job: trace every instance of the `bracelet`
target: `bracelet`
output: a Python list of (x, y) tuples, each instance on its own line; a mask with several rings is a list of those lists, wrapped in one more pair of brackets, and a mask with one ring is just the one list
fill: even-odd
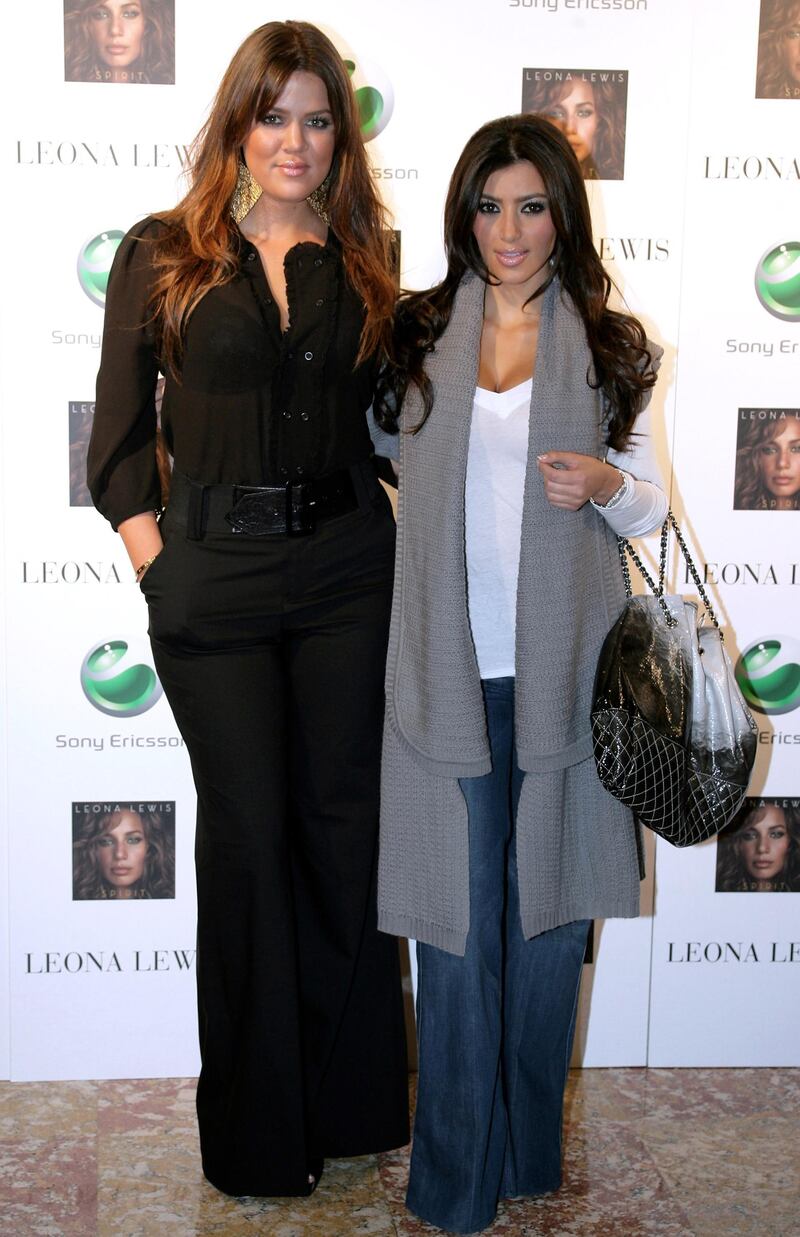
[(627, 495), (630, 489), (630, 479), (627, 473), (621, 470), (617, 470), (621, 479), (619, 486), (607, 501), (606, 503), (600, 503), (591, 497), (590, 501), (592, 505), (601, 510), (606, 511), (616, 507)]
[(135, 572), (135, 582), (139, 583), (143, 575), (152, 564), (158, 556), (158, 552), (150, 557), (137, 568)]

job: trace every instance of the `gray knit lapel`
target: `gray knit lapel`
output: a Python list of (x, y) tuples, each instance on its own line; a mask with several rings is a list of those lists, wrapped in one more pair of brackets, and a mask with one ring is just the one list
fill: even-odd
[(537, 465), (537, 456), (552, 449), (594, 453), (597, 446), (597, 433), (587, 412), (587, 404), (594, 405), (595, 395), (585, 381), (591, 358), (582, 321), (562, 295), (561, 284), (556, 278), (544, 293), (529, 418), (528, 453), (524, 497), (522, 558), (530, 546), (532, 532), (546, 536), (549, 529), (559, 529), (565, 515), (546, 501), (542, 478)]
[[(400, 523), (398, 553), (403, 561), (400, 576), (403, 640), (398, 649), (398, 673), (386, 676), (397, 729), (421, 759), (439, 763), (452, 777), (487, 771), (489, 754), (482, 694), (467, 610), (464, 519), (464, 494), (471, 419), (477, 377), (485, 284), (475, 276), (466, 275), (456, 294), (448, 326), (425, 363), (433, 386), (434, 402), (430, 417), (417, 435), (404, 434), (401, 446)], [(412, 387), (403, 409), (403, 427), (419, 423), (420, 402)], [(406, 581), (417, 602), (413, 613), (406, 611)]]
[(472, 273), (467, 273), (458, 288), (454, 299), (450, 321), (446, 330), (437, 342), (426, 366), (427, 371), (434, 385), (437, 402), (445, 417), (456, 417), (460, 428), (459, 441), (463, 447), (463, 457), (465, 470), (472, 407), (474, 403), (479, 365), (485, 288), (485, 283)]
[(569, 741), (576, 719), (567, 716), (561, 696), (577, 665), (574, 644), (581, 628), (576, 610), (596, 603), (583, 586), (581, 576), (587, 569), (575, 551), (576, 545), (595, 547), (597, 516), (587, 504), (576, 513), (553, 507), (546, 499), (536, 456), (552, 449), (600, 456), (603, 452), (600, 395), (586, 383), (592, 360), (582, 321), (555, 279), (544, 296), (531, 405), (517, 603), (516, 655), (516, 709), (518, 758), (525, 769), (528, 753), (559, 752)]
[(545, 293), (532, 395), (529, 441), (529, 466), (526, 481), (526, 503), (539, 495), (542, 512), (553, 510), (543, 497), (543, 491), (535, 465), (536, 455), (549, 450), (569, 450), (586, 453), (595, 451), (599, 423), (593, 424), (589, 406), (600, 408), (596, 393), (589, 388), (586, 380), (592, 361), (582, 320), (562, 292), (560, 283), (556, 278)]

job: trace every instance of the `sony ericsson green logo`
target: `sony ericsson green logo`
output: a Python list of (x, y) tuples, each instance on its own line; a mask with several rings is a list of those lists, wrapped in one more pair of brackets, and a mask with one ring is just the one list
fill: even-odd
[(788, 241), (772, 247), (765, 252), (757, 266), (755, 276), (755, 289), (762, 306), (779, 319), (800, 323), (800, 241)]
[(152, 665), (149, 649), (143, 638), (134, 637), (105, 641), (92, 647), (84, 659), (80, 673), (81, 686), (89, 702), (102, 713), (117, 717), (134, 717), (150, 709), (162, 695), (162, 688)]
[(770, 715), (787, 713), (800, 705), (800, 641), (792, 637), (778, 635), (759, 640), (751, 644), (738, 659), (735, 670), (736, 679), (747, 702), (757, 711)]
[(359, 58), (358, 62), (345, 57), (344, 63), (352, 82), (359, 114), (361, 135), (365, 143), (377, 137), (387, 127), (393, 111), (394, 99), (392, 86), (385, 73), (373, 62)]
[(88, 297), (99, 307), (104, 308), (109, 274), (114, 256), (125, 233), (118, 230), (109, 230), (94, 236), (83, 245), (78, 255), (77, 268), (80, 285)]

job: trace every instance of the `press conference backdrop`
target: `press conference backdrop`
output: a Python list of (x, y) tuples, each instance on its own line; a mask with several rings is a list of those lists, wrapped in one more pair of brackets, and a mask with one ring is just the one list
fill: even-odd
[[(396, 219), (404, 287), (430, 285), (442, 272), (441, 213), (448, 176), (465, 139), (487, 118), (535, 106), (566, 122), (576, 113), (597, 245), (622, 296), (666, 351), (654, 405), (656, 445), (671, 496), (723, 615), (727, 644), (758, 713), (755, 824), (744, 843), (727, 839), (680, 853), (650, 839), (641, 919), (598, 924), (583, 987), (575, 1058), (584, 1065), (782, 1065), (799, 1064), (797, 822), (800, 793), (800, 640), (798, 636), (800, 445), (800, 226), (799, 221), (800, 13), (794, 0), (456, 0), (407, 0), (402, 9), (356, 0), (307, 0), (295, 15), (321, 24), (351, 64), (375, 179)], [(146, 214), (177, 201), (187, 151), (231, 54), (250, 29), (287, 11), (249, 0), (223, 5), (160, 3), (161, 55), (139, 72), (81, 59), (77, 29), (59, 0), (50, 0), (31, 23), (24, 5), (4, 12), (2, 145), (5, 293), (2, 299), (2, 414), (5, 605), (5, 774), (2, 861), (8, 882), (8, 915), (0, 918), (2, 1072), (15, 1080), (188, 1075), (197, 1069), (194, 997), (193, 791), (187, 755), (151, 666), (145, 609), (118, 538), (90, 506), (83, 479), (109, 263), (121, 233)], [(117, 808), (134, 840), (142, 831), (158, 861), (145, 899), (112, 898), (89, 856), (105, 815)]]

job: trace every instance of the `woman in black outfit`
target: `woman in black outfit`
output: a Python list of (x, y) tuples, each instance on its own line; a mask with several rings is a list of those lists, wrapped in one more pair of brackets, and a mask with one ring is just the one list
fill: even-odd
[[(372, 187), (347, 72), (332, 44), (313, 26), (289, 21), (256, 29), (233, 57), (196, 148), (191, 189), (178, 206), (133, 228), (120, 246), (109, 281), (104, 341), (88, 466), (93, 501), (121, 534), (147, 599), (156, 668), (190, 754), (197, 792), (198, 990), (202, 1066), (197, 1101), (204, 1170), (210, 1182), (230, 1194), (303, 1195), (315, 1188), (325, 1156), (349, 1156), (395, 1147), (407, 1141), (406, 1055), (396, 944), (377, 933), (374, 889), (383, 672), (392, 583), (394, 528), (388, 501), (377, 480), (366, 418), (378, 359), (390, 329), (394, 293), (382, 209)], [(160, 523), (154, 394), (159, 368), (167, 374), (161, 421), (174, 464), (169, 505)]]

